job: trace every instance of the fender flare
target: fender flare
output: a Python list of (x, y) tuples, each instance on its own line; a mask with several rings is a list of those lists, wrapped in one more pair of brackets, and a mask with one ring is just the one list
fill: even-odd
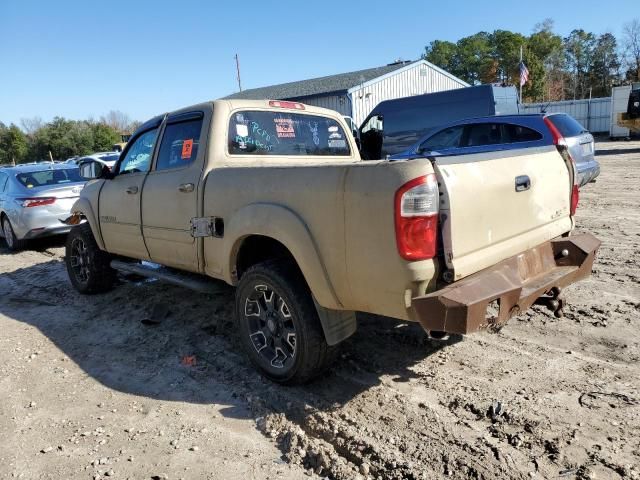
[(98, 246), (101, 250), (105, 250), (105, 245), (101, 233), (98, 220), (88, 199), (80, 197), (73, 205), (71, 209), (71, 214), (82, 214), (86, 219), (90, 225), (94, 237)]
[(237, 281), (235, 273), (238, 252), (245, 238), (254, 235), (265, 236), (277, 241), (284, 245), (292, 255), (303, 275), (314, 297), (321, 306), (332, 309), (342, 309), (343, 307), (332, 284), (318, 248), (304, 220), (292, 210), (282, 205), (267, 203), (254, 203), (237, 210), (225, 225), (223, 258), (228, 259), (227, 270), (227, 276), (234, 285)]

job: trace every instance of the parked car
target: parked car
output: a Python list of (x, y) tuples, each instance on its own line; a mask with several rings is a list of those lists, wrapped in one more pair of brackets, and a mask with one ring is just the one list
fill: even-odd
[(99, 162), (105, 165), (110, 169), (112, 169), (119, 157), (121, 153), (114, 151), (109, 152), (100, 152), (89, 155), (78, 157), (75, 159), (75, 163), (79, 165), (83, 162), (86, 162), (94, 160)]
[[(515, 135), (544, 136), (545, 145), (499, 152), (479, 150), (476, 154), (398, 161), (362, 161), (347, 124), (338, 112), (288, 101), (216, 100), (159, 116), (145, 123), (134, 133), (112, 172), (96, 161), (81, 164), (82, 175), (90, 179), (65, 223), (76, 224), (66, 239), (66, 266), (72, 285), (83, 294), (103, 292), (115, 286), (116, 270), (149, 276), (211, 292), (208, 276), (236, 286), (235, 317), (240, 340), (250, 360), (269, 378), (286, 384), (305, 381), (320, 373), (330, 363), (334, 347), (356, 331), (356, 310), (419, 322), (435, 338), (447, 333), (465, 334), (505, 324), (509, 318), (527, 310), (534, 302), (544, 304), (558, 316), (562, 313), (561, 289), (589, 275), (600, 242), (588, 232), (571, 236), (579, 191), (573, 183), (574, 168), (560, 137), (515, 127)], [(164, 270), (141, 259), (170, 268)]]
[(432, 129), (463, 119), (493, 115), (511, 115), (519, 113), (518, 95), (514, 86), (481, 85), (473, 87), (462, 88), (434, 93), (400, 98), (384, 101), (378, 104), (360, 126), (359, 133), (363, 158), (374, 160), (404, 152)]
[(29, 239), (68, 232), (71, 227), (59, 221), (69, 216), (73, 204), (78, 198), (86, 180), (81, 177), (77, 166), (63, 163), (41, 163), (8, 167), (0, 169), (0, 212), (1, 234), (10, 250), (17, 250), (23, 248)]
[(576, 168), (576, 184), (580, 187), (595, 179), (600, 174), (600, 167), (594, 156), (594, 138), (582, 126), (569, 115), (559, 114), (541, 114), (493, 116), (465, 119), (432, 129), (410, 148), (406, 151), (389, 158), (393, 160), (397, 160), (428, 156), (433, 157), (484, 153), (540, 147), (550, 148), (557, 142), (562, 143), (575, 162)]
[(576, 165), (578, 176), (578, 185), (583, 186), (590, 182), (594, 181), (600, 174), (600, 164), (595, 158), (595, 144), (593, 135), (571, 116), (563, 113), (552, 113), (544, 115), (549, 122), (549, 127), (555, 137), (563, 139)]

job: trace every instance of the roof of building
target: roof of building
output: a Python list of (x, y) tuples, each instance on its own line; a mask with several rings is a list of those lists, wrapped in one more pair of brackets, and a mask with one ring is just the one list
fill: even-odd
[(344, 92), (355, 86), (369, 81), (407, 66), (413, 62), (405, 61), (400, 61), (386, 66), (372, 68), (351, 72), (270, 86), (245, 90), (230, 95), (223, 98), (230, 99), (285, 99), (298, 98), (334, 92)]

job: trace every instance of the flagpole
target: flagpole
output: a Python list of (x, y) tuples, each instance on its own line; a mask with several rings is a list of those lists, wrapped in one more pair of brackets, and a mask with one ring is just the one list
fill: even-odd
[(520, 104), (522, 104), (522, 86), (523, 84), (521, 76), (522, 76), (522, 71), (523, 53), (523, 47), (521, 44), (520, 51), (520, 61), (519, 68), (520, 76), (519, 81), (520, 87), (519, 85), (520, 93)]

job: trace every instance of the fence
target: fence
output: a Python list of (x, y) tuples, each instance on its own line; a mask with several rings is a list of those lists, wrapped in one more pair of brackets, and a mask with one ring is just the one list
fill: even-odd
[(609, 97), (591, 99), (562, 101), (554, 102), (525, 104), (521, 105), (521, 113), (541, 113), (543, 109), (548, 113), (566, 113), (570, 115), (580, 122), (585, 128), (594, 133), (606, 132), (609, 133), (611, 121), (611, 98)]

